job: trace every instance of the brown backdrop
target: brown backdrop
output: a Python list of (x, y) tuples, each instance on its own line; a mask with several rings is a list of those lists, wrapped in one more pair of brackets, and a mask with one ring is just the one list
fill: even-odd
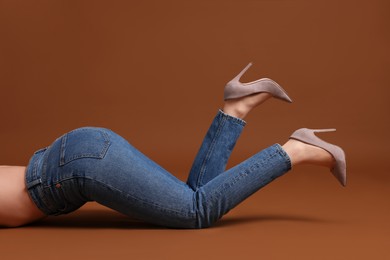
[[(266, 247), (276, 249), (265, 252), (275, 256), (291, 253), (312, 259), (315, 254), (323, 255), (330, 242), (334, 249), (330, 255), (355, 252), (361, 257), (376, 253), (382, 256), (390, 237), (388, 221), (390, 208), (386, 198), (389, 194), (388, 154), (389, 136), (389, 89), (390, 3), (385, 0), (359, 1), (260, 0), (138, 1), (98, 1), (50, 0), (44, 1), (0, 0), (0, 81), (1, 93), (0, 164), (26, 164), (33, 151), (49, 144), (58, 136), (74, 128), (85, 126), (100, 126), (110, 128), (123, 136), (143, 152), (181, 179), (185, 178), (205, 132), (218, 108), (222, 106), (223, 86), (251, 61), (255, 63), (241, 81), (251, 81), (265, 76), (278, 81), (288, 92), (295, 103), (289, 104), (272, 99), (247, 117), (248, 125), (233, 154), (230, 166), (275, 142), (283, 143), (293, 130), (302, 127), (336, 127), (338, 131), (323, 138), (341, 145), (347, 152), (349, 187), (341, 191), (325, 169), (304, 167), (253, 198), (234, 213), (237, 218), (259, 214), (268, 221), (257, 223), (246, 222), (207, 233), (185, 233), (189, 242), (181, 245), (187, 250), (191, 244), (223, 257), (239, 255), (239, 250), (256, 253), (256, 245), (234, 239), (237, 235), (270, 242)], [(309, 207), (298, 204), (305, 198), (310, 206), (310, 214), (323, 217), (332, 212), (335, 218), (343, 208), (344, 228), (355, 216), (361, 216), (346, 231), (325, 233), (326, 223), (322, 233), (309, 228), (306, 235), (296, 235), (307, 216), (304, 212)], [(184, 234), (177, 231), (166, 231), (155, 244), (146, 241), (157, 234), (138, 226), (141, 231), (127, 231), (129, 245), (138, 241), (136, 248), (155, 248), (168, 237), (179, 244)], [(181, 254), (168, 243), (156, 253), (161, 257)], [(300, 216), (287, 227), (280, 224), (279, 218), (285, 219), (292, 211)], [(108, 242), (106, 252), (135, 253)], [(236, 249), (223, 249), (230, 231)], [(202, 234), (215, 234), (217, 243), (211, 247)], [(47, 237), (38, 226), (29, 231), (31, 236)], [(267, 235), (244, 233), (249, 230), (270, 230)], [(89, 223), (81, 216), (74, 215), (73, 222)], [(276, 207), (270, 197), (286, 204)], [(301, 248), (303, 243), (310, 243), (312, 251)], [(292, 238), (277, 246), (286, 235)], [(6, 231), (17, 239), (16, 231)], [(345, 251), (345, 243), (355, 237)], [(345, 201), (336, 206), (339, 196)], [(113, 241), (121, 236), (113, 232)], [(62, 236), (66, 230), (55, 231)], [(259, 202), (266, 205), (259, 210)], [(318, 204), (328, 203), (322, 209)], [(81, 227), (77, 232), (87, 232)], [(289, 204), (285, 197), (292, 197)]]

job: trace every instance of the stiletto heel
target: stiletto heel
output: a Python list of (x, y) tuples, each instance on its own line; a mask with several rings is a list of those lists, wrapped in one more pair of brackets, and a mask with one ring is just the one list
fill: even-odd
[(291, 98), (287, 94), (285, 90), (276, 82), (268, 78), (262, 78), (258, 80), (246, 83), (241, 83), (240, 80), (241, 76), (253, 65), (250, 62), (238, 75), (226, 84), (224, 91), (224, 100), (243, 97), (246, 96), (257, 93), (264, 92), (270, 93), (274, 97), (280, 99), (287, 102), (292, 102)]
[(324, 141), (315, 135), (316, 132), (329, 132), (336, 131), (336, 129), (314, 129), (302, 128), (295, 131), (290, 137), (290, 139), (295, 139), (302, 142), (319, 147), (327, 151), (332, 155), (335, 160), (335, 164), (331, 171), (332, 173), (338, 180), (343, 186), (346, 186), (346, 163), (345, 154), (342, 148)]

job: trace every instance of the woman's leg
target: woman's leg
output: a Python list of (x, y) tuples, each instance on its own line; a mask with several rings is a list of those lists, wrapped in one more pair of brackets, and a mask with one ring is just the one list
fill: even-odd
[(291, 169), (291, 162), (289, 157), (280, 145), (276, 144), (267, 148), (234, 167), (219, 175), (205, 185), (201, 187), (195, 192), (197, 215), (197, 227), (207, 227), (211, 225), (229, 211), (254, 193), (275, 179), (281, 176)]
[(251, 95), (236, 99), (226, 100), (223, 109), (218, 112), (208, 130), (204, 138), (201, 146), (195, 158), (188, 178), (187, 183), (193, 190), (196, 190), (220, 174), (225, 171), (226, 164), (237, 141), (246, 123), (243, 119), (250, 111), (271, 97), (271, 95), (267, 93), (260, 93)]
[(221, 110), (220, 109), (211, 124), (204, 138), (201, 146), (195, 158), (188, 178), (187, 183), (193, 190), (196, 190), (220, 174), (225, 171), (226, 164), (235, 145), (246, 123), (244, 120), (228, 115)]

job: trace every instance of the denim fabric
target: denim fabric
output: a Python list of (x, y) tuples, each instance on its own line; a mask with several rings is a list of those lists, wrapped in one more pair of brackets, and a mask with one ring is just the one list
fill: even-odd
[(208, 131), (193, 165), (187, 183), (182, 182), (144, 155), (130, 144), (126, 140), (109, 129), (93, 127), (78, 128), (61, 136), (49, 146), (34, 153), (27, 167), (26, 182), (29, 193), (38, 208), (48, 215), (58, 215), (72, 212), (89, 201), (94, 201), (132, 217), (138, 218), (147, 222), (174, 228), (199, 228), (208, 227), (237, 205), (262, 187), (291, 169), (290, 159), (280, 145), (275, 144), (225, 172), (226, 163), (245, 122), (219, 111)]
[(241, 119), (233, 117), (219, 110), (206, 134), (192, 166), (187, 182), (188, 185), (194, 190), (196, 190), (221, 173), (225, 171), (226, 164), (235, 145), (246, 123), (246, 122)]

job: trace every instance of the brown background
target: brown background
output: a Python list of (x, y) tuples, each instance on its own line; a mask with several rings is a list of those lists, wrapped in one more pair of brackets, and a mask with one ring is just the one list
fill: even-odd
[(213, 228), (202, 230), (167, 230), (136, 222), (93, 203), (70, 215), (52, 218), (27, 227), (0, 231), (0, 258), (5, 259), (18, 259), (22, 256), (38, 256), (42, 259), (90, 258), (163, 259), (199, 258), (232, 259), (383, 259), (389, 258), (390, 234), (389, 178), (388, 164), (389, 128), (390, 2), (385, 0), (357, 1), (262, 0), (134, 1), (98, 1), (52, 0), (42, 1), (0, 0), (0, 121), (0, 164), (25, 165), (34, 151), (49, 144), (58, 136), (74, 128), (89, 125), (111, 128), (179, 178), (184, 180), (203, 137), (215, 113), (222, 106), (223, 86), (251, 61), (255, 63), (242, 79), (245, 83), (265, 76), (276, 80), (287, 90), (295, 103), (289, 104), (272, 99), (247, 117), (248, 124), (228, 164), (232, 166), (274, 142), (283, 143), (293, 130), (302, 127), (336, 127), (338, 131), (323, 138), (344, 147), (348, 160), (348, 188), (342, 189), (326, 169), (314, 167), (300, 167), (253, 196), (227, 215)]

